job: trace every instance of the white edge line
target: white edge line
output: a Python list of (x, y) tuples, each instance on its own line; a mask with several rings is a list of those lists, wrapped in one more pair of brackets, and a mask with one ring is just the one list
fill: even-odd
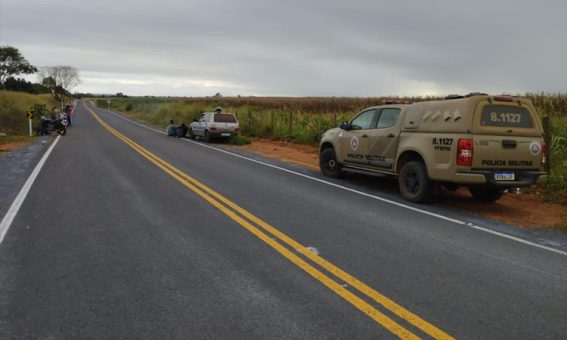
[(59, 140), (61, 136), (59, 134), (54, 141), (37, 164), (36, 166), (26, 181), (7, 212), (0, 223), (0, 244), (1, 244), (11, 224), (18, 213), (20, 208), (39, 173), (50, 154)]
[[(461, 225), (477, 230), (518, 242), (524, 244), (556, 253), (562, 255), (567, 256), (567, 251), (563, 251), (559, 249), (553, 248), (500, 232), (448, 217), (418, 208), (377, 196), (366, 193), (330, 182), (316, 178), (291, 170), (244, 156), (204, 144), (187, 139), (180, 139), (183, 141), (211, 149), (240, 158), (289, 173), (331, 186), (377, 200), (410, 210), (434, 217)], [(101, 109), (110, 113), (123, 120), (155, 132), (166, 135), (166, 133), (157, 129), (149, 127), (138, 122), (132, 120), (112, 111)]]

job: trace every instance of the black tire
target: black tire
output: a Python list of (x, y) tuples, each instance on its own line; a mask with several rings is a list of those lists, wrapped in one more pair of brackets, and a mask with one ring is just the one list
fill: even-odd
[(333, 148), (325, 148), (320, 154), (320, 167), (321, 173), (325, 176), (334, 178), (338, 178), (342, 176), (342, 166), (337, 160), (335, 152)]
[(62, 126), (64, 127), (61, 127), (61, 128), (57, 130), (58, 134), (62, 136), (66, 135), (67, 130), (66, 127)]
[(207, 143), (210, 143), (211, 142), (211, 138), (208, 131), (205, 131), (204, 137), (204, 141)]
[(475, 199), (482, 202), (494, 202), (500, 199), (504, 193), (504, 190), (500, 188), (483, 186), (472, 186), (468, 188), (470, 192)]
[(404, 164), (401, 170), (399, 178), (399, 188), (402, 195), (408, 201), (419, 203), (426, 203), (430, 201), (433, 193), (433, 183), (428, 176), (425, 165), (419, 161), (411, 161), (405, 164)]
[(189, 129), (188, 131), (188, 135), (190, 139), (194, 140), (196, 138), (192, 130), (193, 129)]

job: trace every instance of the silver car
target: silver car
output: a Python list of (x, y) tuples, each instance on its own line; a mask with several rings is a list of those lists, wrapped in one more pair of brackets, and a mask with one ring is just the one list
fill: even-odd
[(195, 139), (198, 136), (203, 138), (206, 143), (210, 142), (212, 138), (221, 138), (225, 140), (233, 138), (240, 130), (238, 121), (235, 115), (231, 113), (226, 113), (204, 112), (196, 119), (191, 123), (188, 132), (191, 139)]

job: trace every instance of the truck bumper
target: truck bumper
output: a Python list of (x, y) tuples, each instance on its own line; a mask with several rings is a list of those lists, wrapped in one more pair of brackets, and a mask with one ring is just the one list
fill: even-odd
[(508, 187), (523, 187), (532, 185), (538, 183), (545, 183), (547, 180), (547, 175), (545, 172), (535, 171), (514, 171), (510, 170), (509, 172), (513, 172), (515, 180), (505, 181), (496, 181), (494, 174), (498, 171), (476, 171), (456, 173), (454, 179), (456, 184), (487, 184), (491, 186), (507, 188)]

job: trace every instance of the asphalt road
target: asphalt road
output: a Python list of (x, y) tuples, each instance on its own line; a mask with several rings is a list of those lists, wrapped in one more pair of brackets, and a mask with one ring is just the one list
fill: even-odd
[[(93, 107), (102, 124), (81, 104), (76, 108), (73, 126), (54, 148), (0, 246), (0, 339), (21, 338), (338, 338), (451, 337), (477, 339), (556, 339), (567, 337), (567, 255), (513, 240), (428, 214), (219, 151), (197, 143), (168, 137)], [(348, 180), (331, 182), (349, 186)], [(435, 210), (442, 216), (451, 213)]]

